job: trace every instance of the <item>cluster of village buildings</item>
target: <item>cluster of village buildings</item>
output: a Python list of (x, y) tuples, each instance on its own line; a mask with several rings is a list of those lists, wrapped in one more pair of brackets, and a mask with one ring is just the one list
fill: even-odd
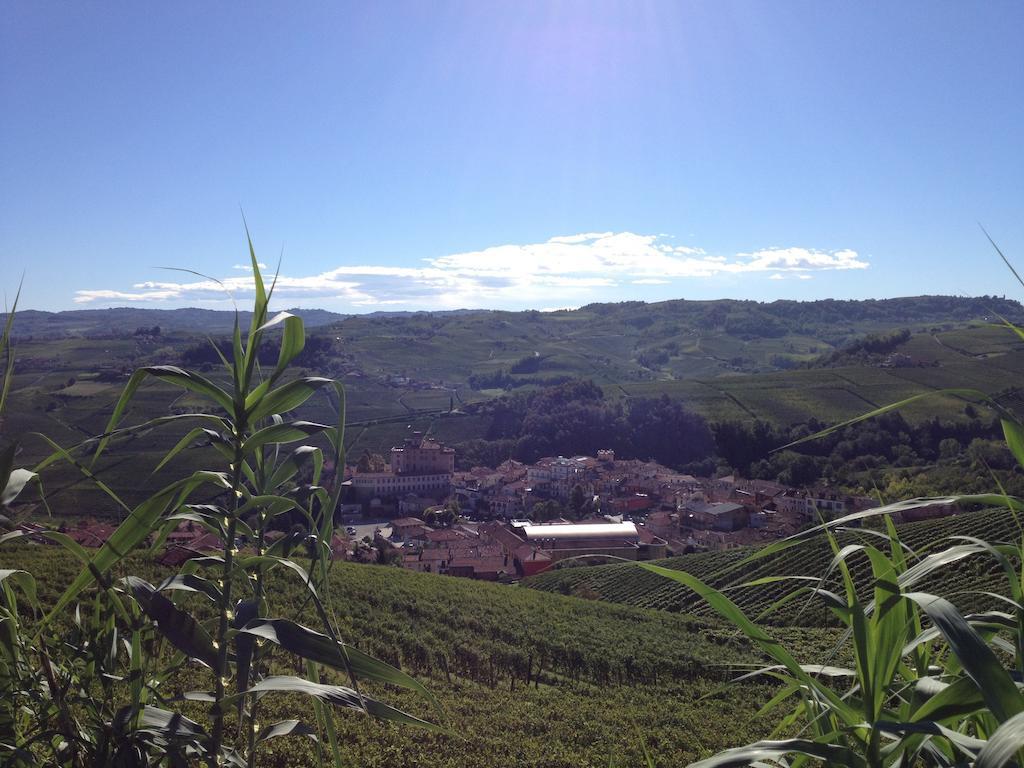
[[(791, 535), (808, 524), (872, 506), (872, 500), (821, 489), (794, 489), (776, 483), (732, 477), (704, 478), (683, 474), (651, 461), (617, 459), (612, 450), (599, 450), (596, 456), (548, 457), (529, 465), (511, 459), (494, 468), (479, 467), (456, 472), (454, 450), (416, 432), (392, 451), (386, 472), (352, 472), (348, 478), (355, 503), (350, 514), (369, 512), (375, 518), (387, 520), (373, 535), (373, 547), (392, 551), (403, 567), (420, 571), (487, 579), (526, 577), (569, 558), (590, 562), (618, 558), (626, 560), (655, 559), (673, 553), (751, 545)], [(456, 502), (460, 513), (458, 520), (438, 525), (438, 512)], [(555, 508), (555, 516), (537, 514)]]
[[(339, 531), (330, 543), (333, 558), (395, 563), (417, 571), (493, 580), (520, 578), (538, 573), (563, 560), (642, 560), (704, 549), (717, 550), (765, 542), (791, 535), (806, 525), (871, 506), (872, 500), (823, 490), (790, 488), (776, 483), (732, 477), (702, 478), (676, 472), (655, 462), (617, 459), (613, 451), (602, 450), (596, 456), (548, 457), (530, 465), (510, 460), (494, 468), (476, 467), (467, 471), (455, 471), (455, 450), (416, 432), (390, 452), (390, 461), (384, 471), (347, 471), (348, 502), (338, 510)], [(161, 561), (173, 566), (201, 552), (219, 549), (219, 538), (185, 521), (168, 537)], [(101, 546), (115, 529), (110, 524), (85, 522), (67, 533), (84, 547)], [(354, 526), (370, 517), (377, 521), (370, 535), (359, 537)], [(557, 511), (538, 520), (538, 510)], [(272, 539), (286, 535), (275, 531)]]

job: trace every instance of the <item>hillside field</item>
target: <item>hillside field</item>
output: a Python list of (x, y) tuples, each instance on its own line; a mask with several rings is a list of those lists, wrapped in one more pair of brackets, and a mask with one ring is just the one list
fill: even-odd
[[(338, 724), (346, 759), (364, 766), (441, 766), (544, 765), (552, 768), (641, 764), (642, 740), (659, 765), (679, 765), (762, 734), (770, 725), (755, 718), (756, 709), (770, 696), (771, 687), (760, 682), (725, 688), (723, 682), (760, 659), (747, 640), (730, 628), (713, 621), (505, 586), (376, 566), (336, 563), (332, 572), (330, 602), (338, 618), (344, 638), (420, 677), (441, 703), (450, 734), (438, 735), (371, 721), (351, 713), (339, 714)], [(37, 575), (44, 603), (50, 603), (76, 572), (76, 565), (54, 547), (5, 544), (0, 550), (0, 564), (6, 568), (25, 568)], [(283, 738), (275, 743), (262, 765), (301, 766), (313, 759), (309, 741)], [(271, 609), (289, 617), (305, 601), (301, 582), (281, 576), (271, 590)], [(780, 631), (809, 660), (820, 654), (835, 640), (831, 632)], [(309, 711), (306, 700), (267, 699), (264, 717), (303, 717)], [(433, 710), (415, 695), (385, 691), (380, 696), (419, 715), (433, 718)], [(117, 569), (155, 581), (167, 574), (138, 555)], [(182, 681), (182, 687), (210, 685), (202, 670), (192, 669)], [(189, 608), (202, 618), (207, 605), (194, 595), (186, 599)], [(204, 715), (198, 705), (186, 705), (192, 717)], [(716, 726), (728, 719), (729, 730)]]
[[(823, 577), (827, 572), (834, 553), (821, 535), (799, 545), (760, 559), (748, 560), (757, 550), (746, 546), (723, 551), (688, 554), (656, 561), (664, 567), (686, 571), (717, 588), (727, 590), (732, 600), (751, 616), (761, 615), (764, 621), (779, 626), (831, 626), (831, 617), (818, 600), (807, 597), (774, 609), (773, 604), (796, 587), (792, 581), (744, 587), (746, 583), (771, 575)], [(579, 567), (566, 567), (539, 574), (522, 582), (525, 588), (554, 593), (584, 595), (593, 600), (707, 617), (715, 615), (697, 595), (683, 586), (627, 563)], [(1017, 517), (1005, 509), (963, 512), (944, 518), (898, 525), (901, 540), (918, 552), (925, 552), (940, 543), (948, 545), (950, 537), (965, 535), (979, 537), (988, 541), (1019, 541), (1022, 533)], [(957, 568), (943, 571), (942, 581), (924, 581), (923, 591), (952, 596), (964, 608), (975, 609), (983, 598), (963, 592), (966, 583), (972, 592), (999, 591), (995, 585), (1005, 576), (989, 568), (989, 563), (974, 559), (959, 563)], [(839, 536), (840, 546), (863, 541), (879, 545), (871, 530), (848, 529)], [(870, 567), (866, 557), (851, 559), (851, 571), (861, 584), (870, 584)], [(834, 590), (840, 582), (836, 572), (825, 583)]]

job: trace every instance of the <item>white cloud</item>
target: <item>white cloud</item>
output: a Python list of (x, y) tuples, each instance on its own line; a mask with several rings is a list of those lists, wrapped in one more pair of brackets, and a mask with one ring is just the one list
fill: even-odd
[[(626, 282), (635, 285), (662, 285), (685, 279), (770, 272), (770, 280), (791, 276), (807, 279), (819, 271), (864, 269), (870, 266), (853, 250), (825, 251), (800, 247), (770, 248), (732, 255), (710, 254), (702, 248), (670, 245), (668, 236), (605, 232), (558, 236), (541, 243), (500, 245), (424, 259), (424, 266), (344, 265), (312, 276), (278, 276), (275, 295), (281, 302), (309, 304), (312, 300), (337, 300), (354, 306), (405, 305), (411, 307), (474, 307), (507, 305), (564, 306), (566, 299), (593, 300), (594, 293)], [(255, 289), (252, 275), (226, 276), (223, 280), (201, 279), (188, 282), (146, 281), (133, 285), (131, 291), (114, 289), (79, 290), (74, 298), (77, 303), (145, 302), (168, 303), (224, 301), (225, 293), (242, 298)], [(250, 267), (235, 264), (235, 269), (252, 272)]]

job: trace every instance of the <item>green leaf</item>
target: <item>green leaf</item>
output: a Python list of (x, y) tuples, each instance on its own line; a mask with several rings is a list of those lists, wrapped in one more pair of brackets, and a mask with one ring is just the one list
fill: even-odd
[(928, 698), (912, 713), (910, 720), (915, 722), (929, 720), (941, 721), (953, 717), (962, 717), (980, 709), (985, 705), (981, 693), (974, 682), (969, 677), (959, 677)]
[(269, 565), (273, 567), (280, 565), (299, 575), (305, 586), (315, 598), (318, 598), (317, 592), (308, 572), (296, 562), (286, 557), (280, 557), (267, 554), (241, 557), (236, 559), (237, 566), (244, 570), (250, 570), (255, 566)]
[(303, 351), (305, 344), (304, 321), (298, 316), (288, 316), (284, 321), (284, 326), (276, 371), (281, 374), (291, 362)]
[(251, 238), (246, 225), (246, 232), (253, 274), (255, 293), (252, 317), (245, 347), (244, 355), (236, 358), (236, 366), (241, 362), (240, 376), (236, 376), (236, 392), (243, 392), (247, 390), (252, 379), (252, 375), (257, 362), (257, 352), (262, 336), (259, 328), (265, 323), (268, 309), (269, 297), (265, 289), (259, 264), (256, 258)]
[(7, 314), (3, 332), (0, 336), (0, 353), (6, 353), (6, 363), (4, 364), (2, 385), (0, 385), (0, 413), (2, 413), (5, 406), (11, 382), (13, 378), (14, 361), (13, 348), (11, 344), (11, 332), (23, 283), (19, 282), (19, 286), (15, 296), (11, 310)]
[(396, 709), (377, 700), (357, 694), (354, 690), (346, 687), (316, 683), (294, 676), (272, 676), (262, 680), (248, 690), (255, 693), (275, 692), (302, 693), (333, 704), (365, 712), (379, 719), (409, 725), (413, 725), (440, 732), (447, 729)]
[(812, 689), (826, 697), (840, 716), (847, 722), (856, 722), (859, 718), (850, 706), (826, 686), (819, 685), (811, 676), (806, 673), (780, 642), (767, 634), (763, 629), (748, 618), (738, 606), (717, 590), (707, 585), (699, 579), (683, 571), (674, 570), (646, 563), (638, 563), (637, 566), (683, 584), (696, 592), (720, 615), (744, 633), (772, 658), (787, 669), (791, 675)]
[[(844, 678), (856, 676), (856, 671), (848, 668), (817, 664), (801, 664), (800, 666), (803, 671), (809, 674), (822, 676), (832, 678)], [(734, 679), (734, 681), (739, 681), (749, 679), (763, 675), (782, 671), (786, 669), (783, 665), (773, 665), (748, 672)]]
[[(139, 725), (141, 729), (161, 736), (171, 740), (189, 739), (205, 736), (205, 732), (199, 724), (180, 714), (150, 706), (144, 706), (140, 714)], [(132, 707), (123, 707), (115, 716), (114, 720), (115, 726), (124, 727), (131, 715)]]
[(905, 589), (916, 584), (934, 572), (947, 567), (951, 564), (970, 556), (987, 552), (984, 547), (972, 544), (950, 546), (941, 551), (930, 554), (899, 575), (898, 582), (900, 587)]
[(211, 581), (192, 574), (178, 574), (164, 580), (155, 588), (157, 592), (172, 590), (180, 590), (203, 594), (215, 603), (219, 603), (223, 592)]
[(115, 429), (122, 418), (128, 405), (138, 388), (147, 377), (153, 377), (206, 396), (222, 407), (229, 414), (233, 414), (233, 403), (231, 397), (221, 389), (203, 377), (174, 366), (151, 366), (138, 369), (131, 376), (114, 409), (94, 454), (93, 463), (98, 459), (110, 439), (110, 435)]
[(262, 323), (267, 311), (268, 299), (259, 263), (256, 257), (251, 237), (246, 224), (245, 225), (246, 233), (254, 282), (255, 292), (254, 310), (250, 332), (250, 337), (255, 333), (258, 327)]
[(293, 477), (298, 471), (301, 465), (315, 455), (322, 454), (321, 449), (313, 446), (303, 445), (292, 450), (288, 457), (276, 467), (268, 483), (268, 488), (275, 489)]
[(13, 502), (29, 482), (35, 480), (38, 476), (37, 474), (28, 470), (21, 468), (13, 470), (10, 474), (4, 487), (0, 493), (0, 506), (6, 506)]
[(91, 559), (88, 565), (64, 592), (45, 619), (44, 625), (68, 605), (87, 587), (96, 580), (101, 579), (110, 569), (142, 543), (168, 508), (177, 508), (192, 491), (204, 484), (211, 484), (222, 489), (230, 488), (230, 483), (224, 473), (196, 472), (190, 477), (174, 482), (138, 505)]
[(242, 343), (238, 312), (236, 307), (232, 339), (232, 362), (230, 369), (236, 394), (241, 392), (243, 388), (244, 361), (244, 351)]
[(275, 424), (259, 430), (245, 441), (242, 447), (243, 454), (249, 454), (267, 444), (276, 444), (294, 442), (321, 433), (330, 428), (327, 425), (304, 421), (294, 421), (289, 423)]
[(284, 311), (278, 313), (272, 318), (264, 323), (256, 329), (256, 332), (262, 332), (267, 330), (280, 324), (289, 318), (294, 317), (291, 313)]
[(233, 411), (232, 399), (229, 394), (202, 376), (194, 372), (185, 370), (175, 366), (151, 366), (140, 369), (158, 379), (197, 393), (206, 396), (219, 405), (230, 415)]
[(1020, 713), (1002, 723), (979, 753), (973, 768), (1002, 768), (1009, 765), (1016, 765), (1016, 757), (1024, 747), (1024, 713)]
[(167, 453), (153, 470), (154, 475), (176, 456), (199, 438), (204, 437), (213, 442), (225, 442), (220, 434), (214, 430), (206, 428), (197, 427), (191, 430), (177, 442), (175, 446)]
[(341, 671), (351, 671), (359, 678), (393, 685), (416, 691), (434, 702), (434, 698), (419, 681), (398, 669), (355, 648), (333, 640), (328, 636), (286, 619), (256, 619), (239, 631), (270, 640), (283, 648), (304, 658)]
[[(236, 672), (235, 679), (237, 696), (237, 709), (238, 715), (241, 721), (245, 707), (245, 691), (249, 688), (251, 667), (256, 645), (256, 638), (250, 635), (242, 633), (236, 633), (233, 638), (235, 649)], [(241, 600), (236, 603), (234, 616), (230, 625), (236, 630), (259, 616), (259, 600)]]
[(333, 460), (335, 473), (329, 509), (336, 509), (341, 499), (343, 488), (345, 461), (346, 394), (342, 382), (334, 381), (332, 385), (337, 399), (337, 424), (335, 429), (325, 433), (334, 450)]
[(276, 539), (266, 551), (267, 556), (286, 559), (297, 546), (302, 545), (315, 545), (318, 541), (317, 537), (302, 531), (292, 531), (284, 536)]
[(218, 655), (210, 635), (193, 617), (155, 590), (153, 586), (143, 580), (133, 576), (127, 576), (122, 581), (126, 584), (144, 612), (155, 624), (157, 629), (171, 644), (191, 658), (199, 661), (212, 669), (216, 669)]
[(294, 358), (303, 350), (305, 342), (304, 325), (302, 319), (287, 312), (280, 312), (257, 329), (259, 333), (283, 323), (284, 325), (278, 361), (274, 373), (275, 378), (283, 372)]
[(953, 605), (944, 599), (931, 594), (910, 592), (905, 594), (906, 598), (914, 601), (928, 616), (939, 630), (963, 667), (965, 673), (974, 681), (996, 719), (1001, 723), (1024, 711), (1024, 700), (1012, 679), (989, 646)]
[(985, 741), (953, 730), (933, 721), (900, 723), (881, 721), (874, 725), (881, 731), (901, 735), (912, 733), (926, 734), (940, 737), (947, 740), (969, 756), (974, 757), (985, 744)]
[(319, 377), (305, 377), (290, 382), (269, 392), (258, 402), (253, 404), (252, 409), (248, 414), (250, 423), (256, 423), (270, 415), (286, 413), (300, 406), (315, 392), (322, 387), (334, 383), (330, 379)]
[(25, 594), (33, 606), (37, 606), (38, 602), (36, 592), (36, 583), (34, 578), (31, 573), (23, 570), (13, 569), (0, 569), (0, 584), (7, 581), (18, 586)]
[(1020, 466), (1024, 468), (1024, 428), (1017, 422), (1002, 418), (1001, 422), (1006, 443), (1008, 447)]
[(292, 719), (278, 722), (264, 728), (256, 738), (256, 742), (260, 743), (269, 739), (284, 736), (296, 736), (294, 735), (307, 736), (315, 741), (319, 740), (314, 729), (297, 720)]
[(865, 765), (865, 761), (853, 751), (843, 746), (835, 744), (823, 744), (805, 739), (789, 739), (778, 741), (760, 741), (743, 747), (727, 750), (707, 759), (692, 763), (688, 768), (736, 768), (750, 766), (766, 760), (778, 760), (792, 754), (804, 755), (824, 761), (829, 764), (858, 768)]

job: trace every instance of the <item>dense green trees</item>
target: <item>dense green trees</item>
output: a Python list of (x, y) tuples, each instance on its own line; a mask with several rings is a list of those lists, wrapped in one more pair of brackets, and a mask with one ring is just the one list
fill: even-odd
[(529, 462), (548, 455), (594, 454), (601, 448), (613, 448), (619, 456), (656, 460), (675, 467), (704, 459), (714, 451), (712, 432), (703, 418), (690, 412), (680, 402), (667, 398), (632, 398), (623, 402), (605, 401), (601, 388), (590, 381), (575, 379), (560, 385), (506, 396), (472, 407), (473, 412), (488, 414), (492, 421), (486, 439), (496, 446), (490, 450), (479, 444), (468, 445), (466, 453), (470, 459), (489, 458), (501, 461), (510, 457)]
[(773, 480), (792, 485), (803, 485), (819, 481), (850, 486), (866, 484), (865, 472), (874, 470), (883, 487), (890, 478), (914, 470), (931, 474), (933, 465), (945, 461), (940, 474), (946, 481), (943, 486), (919, 485), (920, 495), (948, 492), (959, 483), (962, 490), (970, 490), (979, 471), (987, 475), (989, 470), (1000, 470), (1008, 473), (1000, 479), (1014, 488), (1024, 488), (1024, 473), (1017, 469), (1004, 443), (998, 439), (1001, 429), (998, 420), (942, 421), (935, 419), (915, 424), (908, 423), (899, 413), (887, 413), (875, 419), (846, 427), (816, 441), (801, 444), (794, 450), (772, 451), (802, 438), (825, 426), (817, 422), (781, 429), (759, 421), (751, 424), (735, 422), (712, 424), (717, 454), (743, 476)]
[[(560, 385), (507, 395), (470, 407), (469, 411), (491, 417), (486, 439), (468, 441), (459, 445), (460, 465), (496, 465), (510, 458), (531, 462), (548, 455), (594, 455), (599, 448), (612, 448), (620, 458), (652, 459), (671, 467), (705, 476), (730, 470), (746, 477), (776, 481), (796, 487), (822, 483), (854, 489), (883, 488), (898, 480), (904, 489), (909, 472), (916, 478), (912, 487), (921, 494), (948, 492), (959, 485), (964, 490), (974, 489), (978, 472), (1001, 471), (1008, 488), (1024, 490), (1024, 473), (1016, 468), (1000, 437), (999, 421), (980, 417), (977, 409), (967, 404), (961, 421), (933, 419), (913, 424), (896, 412), (846, 427), (823, 438), (786, 451), (779, 449), (828, 426), (816, 420), (783, 428), (761, 420), (708, 422), (669, 397), (606, 400), (600, 387), (589, 381), (574, 379)], [(941, 475), (927, 468), (944, 461)]]

